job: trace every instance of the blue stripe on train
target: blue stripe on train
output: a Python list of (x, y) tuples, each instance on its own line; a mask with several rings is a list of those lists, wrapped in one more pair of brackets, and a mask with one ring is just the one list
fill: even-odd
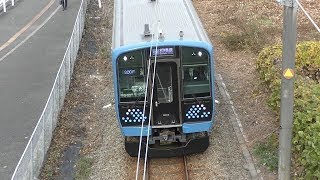
[[(212, 121), (205, 121), (207, 122), (191, 123), (183, 123), (182, 130), (183, 128), (183, 133), (187, 133), (202, 132), (206, 131), (208, 132), (211, 130), (212, 126)], [(140, 136), (140, 133), (141, 127), (122, 127), (122, 132), (124, 135), (125, 136)], [(144, 126), (142, 134), (143, 136), (147, 136), (147, 130), (149, 130), (145, 127)], [(151, 134), (151, 129), (150, 127), (149, 134)]]
[[(140, 136), (141, 132), (139, 131), (141, 131), (141, 127), (122, 127), (122, 132), (124, 136)], [(142, 136), (147, 136), (147, 132), (148, 130), (145, 126), (143, 129)], [(151, 129), (150, 127), (149, 134), (153, 133), (152, 132)]]
[(212, 121), (205, 121), (207, 122), (191, 123), (183, 123), (182, 130), (183, 128), (183, 133), (187, 133), (202, 132), (206, 131), (209, 132), (211, 130), (212, 126)]

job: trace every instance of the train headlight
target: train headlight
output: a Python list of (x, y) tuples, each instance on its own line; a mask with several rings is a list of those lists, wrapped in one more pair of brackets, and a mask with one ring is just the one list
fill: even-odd
[(128, 60), (127, 56), (124, 56), (123, 59), (125, 61), (127, 61)]
[(200, 57), (202, 56), (202, 52), (200, 50), (198, 53), (199, 58)]

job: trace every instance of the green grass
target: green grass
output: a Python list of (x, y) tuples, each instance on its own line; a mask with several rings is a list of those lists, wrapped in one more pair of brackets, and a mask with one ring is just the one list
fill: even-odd
[(109, 53), (106, 47), (102, 47), (101, 49), (100, 47), (99, 53), (99, 57), (105, 59), (103, 58), (107, 58), (107, 56)]
[(86, 157), (82, 157), (77, 161), (76, 166), (76, 172), (75, 179), (79, 180), (83, 180), (88, 179), (89, 175), (91, 174), (91, 170), (93, 162), (93, 159), (91, 158)]
[(53, 179), (54, 175), (54, 171), (52, 170), (47, 170), (45, 173), (44, 177), (47, 179)]
[(260, 164), (261, 164), (265, 166), (270, 170), (273, 171), (277, 170), (278, 166), (278, 141), (275, 134), (274, 136), (274, 134), (267, 138), (266, 142), (260, 142), (254, 146), (254, 155), (259, 158)]

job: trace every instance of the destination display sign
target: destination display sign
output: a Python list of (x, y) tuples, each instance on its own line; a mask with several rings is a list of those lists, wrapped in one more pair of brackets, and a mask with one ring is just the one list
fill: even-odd
[(152, 49), (152, 54), (153, 58), (155, 56), (174, 56), (174, 48), (172, 47), (160, 47), (156, 49), (154, 49), (156, 48)]

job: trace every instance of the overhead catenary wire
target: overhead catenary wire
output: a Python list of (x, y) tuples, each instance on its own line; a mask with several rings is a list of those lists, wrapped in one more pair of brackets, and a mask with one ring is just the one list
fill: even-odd
[(152, 84), (151, 88), (150, 101), (149, 115), (147, 133), (146, 147), (145, 152), (144, 163), (143, 180), (145, 180), (146, 175), (146, 171), (148, 154), (149, 136), (150, 132), (150, 126), (151, 122), (152, 108), (153, 100), (154, 86), (155, 78), (157, 63), (157, 53), (159, 38), (159, 26), (160, 22), (158, 20), (158, 24), (156, 40), (154, 61), (153, 70)]
[[(138, 180), (139, 172), (139, 168), (141, 153), (142, 140), (143, 134), (144, 122), (146, 106), (147, 102), (148, 88), (150, 71), (151, 63), (152, 49), (153, 47), (154, 37), (156, 34), (155, 56), (154, 70), (156, 67), (157, 49), (159, 38), (158, 31), (159, 33), (159, 24), (157, 12), (158, 2), (157, 0), (155, 8), (156, 13), (156, 23), (153, 24), (154, 30), (155, 28), (156, 30), (155, 25), (157, 25), (157, 30), (154, 36), (154, 34), (153, 33), (152, 37), (148, 62), (147, 78), (145, 86), (145, 95), (144, 100), (143, 115), (143, 119), (141, 124), (140, 137), (139, 144), (138, 155), (136, 171), (136, 180)], [(146, 151), (145, 155), (143, 179), (145, 179), (146, 173), (146, 167), (147, 153), (149, 137), (149, 133), (152, 110), (153, 93), (154, 79), (155, 79), (153, 74), (152, 88), (151, 90), (150, 107), (148, 120), (149, 120), (147, 128), (147, 134)], [(155, 70), (153, 72), (155, 75)]]
[(298, 5), (307, 17), (311, 22), (315, 28), (316, 28), (318, 32), (320, 32), (320, 28), (319, 27), (312, 18), (307, 12), (304, 8), (299, 1), (300, 0), (295, 0)]
[[(148, 122), (146, 146), (145, 150), (144, 163), (143, 180), (147, 179), (146, 178), (146, 173), (148, 154), (149, 144), (149, 140), (150, 128), (152, 111), (153, 97), (154, 90), (154, 86), (156, 71), (157, 64), (158, 46), (160, 35), (160, 23), (159, 16), (157, 15), (161, 14), (161, 8), (159, 8), (159, 1), (156, 1), (155, 12), (156, 10), (155, 14), (157, 23), (156, 38), (155, 53), (154, 58), (153, 73), (151, 90), (150, 99), (149, 117)], [(162, 34), (162, 31), (161, 32)], [(150, 67), (150, 64), (149, 65)]]
[(141, 123), (140, 135), (139, 144), (138, 155), (136, 171), (136, 180), (138, 180), (139, 170), (140, 159), (141, 153), (141, 148), (142, 142), (143, 132), (145, 117), (145, 113), (147, 101), (148, 89), (149, 78), (148, 78), (150, 73), (151, 61), (151, 55), (153, 46), (152, 42), (153, 44), (154, 39), (154, 35), (152, 35), (151, 43), (150, 48), (149, 58), (148, 60), (147, 77), (145, 85), (145, 95), (144, 100), (143, 115), (143, 119)]

